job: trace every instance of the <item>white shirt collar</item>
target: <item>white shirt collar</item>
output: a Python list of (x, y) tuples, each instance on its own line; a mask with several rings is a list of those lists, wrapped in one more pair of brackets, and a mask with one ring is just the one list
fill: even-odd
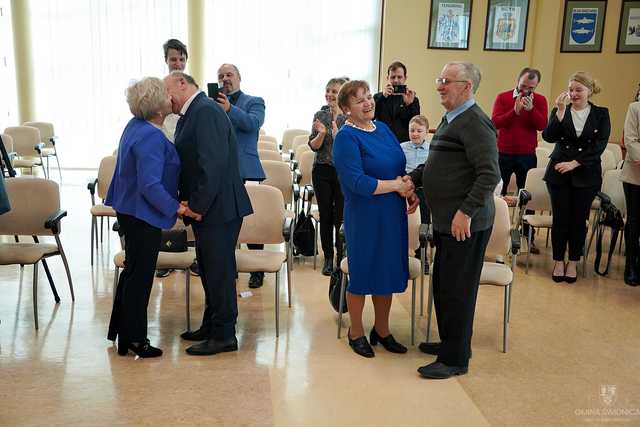
[(180, 114), (181, 116), (185, 114), (188, 109), (194, 98), (202, 91), (198, 90), (186, 101), (180, 111)]

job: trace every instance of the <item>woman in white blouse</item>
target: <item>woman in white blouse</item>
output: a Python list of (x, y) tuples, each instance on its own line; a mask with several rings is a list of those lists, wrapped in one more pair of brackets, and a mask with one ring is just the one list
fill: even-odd
[[(553, 258), (555, 262), (552, 279), (556, 282), (574, 283), (577, 279), (576, 266), (583, 253), (587, 229), (586, 224), (592, 202), (602, 183), (601, 154), (606, 148), (610, 133), (610, 120), (607, 108), (594, 105), (590, 100), (592, 96), (600, 92), (600, 88), (592, 77), (586, 72), (577, 72), (570, 76), (568, 90), (560, 94), (555, 101), (556, 107), (552, 110), (547, 127), (542, 134), (545, 141), (556, 144), (550, 158), (544, 178), (550, 195), (553, 213), (552, 236)], [(565, 259), (568, 246), (568, 260)]]

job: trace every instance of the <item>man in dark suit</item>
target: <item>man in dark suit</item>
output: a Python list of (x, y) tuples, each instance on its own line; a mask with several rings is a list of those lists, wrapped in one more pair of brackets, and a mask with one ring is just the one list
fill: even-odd
[(201, 92), (192, 77), (180, 71), (174, 71), (164, 79), (168, 92), (172, 99), (172, 111), (182, 116), (176, 126), (175, 143), (182, 165), (179, 187), (179, 198), (197, 215), (193, 227), (196, 239), (196, 250), (206, 301), (202, 325), (198, 330), (185, 332), (181, 335), (183, 339), (202, 342), (187, 348), (187, 353), (194, 355), (207, 355), (237, 350), (238, 346), (235, 331), (237, 314), (235, 249), (243, 218), (252, 213), (251, 203), (239, 173), (237, 141), (231, 125), (224, 111), (216, 103)]
[[(240, 174), (245, 182), (249, 181), (262, 182), (266, 177), (259, 158), (257, 148), (260, 129), (264, 122), (265, 116), (265, 103), (262, 98), (248, 95), (241, 91), (241, 77), (238, 68), (232, 64), (222, 64), (218, 71), (218, 82), (221, 88), (216, 101), (228, 115), (237, 137), (239, 148), (239, 154)], [(264, 272), (252, 272), (249, 281), (249, 288), (260, 288), (263, 284)], [(265, 246), (261, 244), (247, 244), (249, 249), (262, 250)]]
[[(436, 80), (437, 90), (446, 113), (431, 142), (427, 161), (409, 174), (416, 187), (423, 187), (427, 203), (432, 209), (433, 232), (436, 249), (432, 278), (435, 307), (441, 343), (421, 343), (420, 350), (426, 353), (437, 355), (436, 361), (418, 369), (423, 378), (442, 379), (467, 373), (471, 350), (471, 341), (476, 300), (486, 247), (488, 243), (494, 221), (495, 211), (493, 192), (500, 179), (495, 129), (491, 121), (476, 103), (473, 96), (480, 84), (480, 72), (476, 66), (469, 63), (454, 62), (446, 65)], [(415, 194), (409, 200), (412, 206), (417, 202)]]

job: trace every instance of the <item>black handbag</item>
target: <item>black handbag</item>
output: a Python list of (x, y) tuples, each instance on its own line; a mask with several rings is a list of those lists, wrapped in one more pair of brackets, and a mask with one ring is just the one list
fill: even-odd
[(187, 231), (184, 229), (174, 229), (170, 230), (162, 230), (161, 235), (160, 252), (171, 252), (175, 253), (180, 252), (184, 252), (188, 251), (187, 238)]
[[(341, 283), (344, 273), (337, 267), (332, 273), (330, 277), (329, 293), (329, 297), (330, 303), (333, 308), (336, 312), (339, 312)], [(348, 312), (346, 301), (346, 291), (348, 284), (348, 278), (347, 276), (343, 296), (343, 301), (342, 312), (343, 314)]]
[(305, 187), (301, 211), (298, 216), (293, 233), (293, 243), (294, 255), (312, 256), (316, 254), (315, 245), (315, 229), (312, 217), (310, 213), (311, 209), (311, 197), (307, 196), (308, 192)]
[[(596, 256), (594, 262), (594, 270), (598, 275), (603, 276), (607, 275), (613, 253), (615, 249), (619, 234), (624, 227), (624, 220), (621, 212), (610, 200), (607, 196), (601, 198), (601, 214), (599, 218), (596, 230)], [(606, 227), (611, 229), (611, 238), (607, 262), (604, 271), (600, 271), (600, 264), (602, 255), (603, 237)]]

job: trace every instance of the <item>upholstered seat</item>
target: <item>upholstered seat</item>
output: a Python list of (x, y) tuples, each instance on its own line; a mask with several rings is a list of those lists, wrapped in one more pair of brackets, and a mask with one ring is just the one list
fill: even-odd
[(99, 205), (95, 205), (90, 208), (90, 212), (93, 216), (97, 216), (101, 217), (103, 216), (116, 217), (116, 212), (112, 207), (101, 204), (97, 204)]
[[(196, 258), (195, 249), (190, 247), (189, 250), (185, 252), (159, 252), (156, 264), (156, 269), (169, 269), (186, 270), (193, 264)], [(119, 268), (124, 268), (125, 251), (119, 251), (114, 257), (114, 264)]]
[(286, 256), (285, 252), (264, 250), (252, 250), (240, 249), (235, 251), (237, 267), (239, 271), (248, 272), (265, 272), (274, 273), (278, 271), (282, 268), (282, 264), (286, 261)]
[(485, 262), (484, 261), (480, 279), (480, 284), (484, 285), (507, 286), (513, 281), (513, 273), (510, 267), (504, 264), (489, 262)]
[(55, 244), (21, 243), (8, 243), (0, 245), (0, 265), (11, 265), (15, 264), (28, 265), (34, 264), (48, 255), (56, 254), (58, 252), (58, 248)]
[(528, 214), (523, 216), (523, 220), (524, 220), (530, 225), (534, 227), (538, 227), (551, 228), (553, 221), (553, 215), (535, 214)]

